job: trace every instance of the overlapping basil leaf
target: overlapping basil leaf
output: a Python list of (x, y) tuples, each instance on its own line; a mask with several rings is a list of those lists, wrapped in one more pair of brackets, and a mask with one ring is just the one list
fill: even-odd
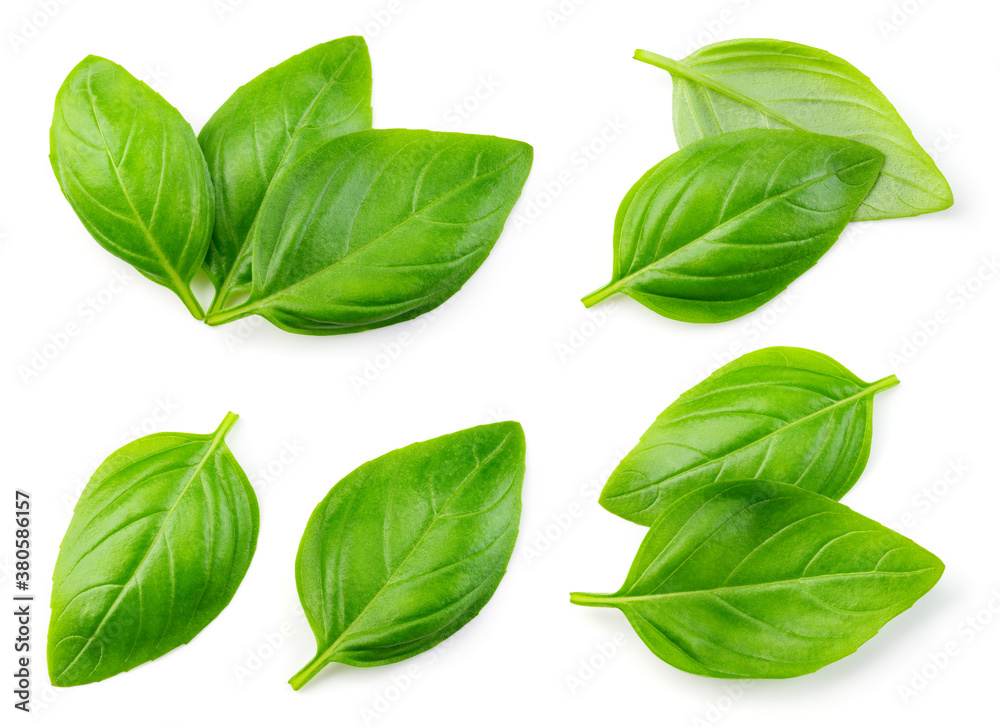
[(619, 608), (639, 635), (657, 657), (680, 669), (700, 675), (729, 678), (785, 678), (810, 673), (852, 653), (933, 587), (945, 570), (942, 561), (909, 539), (823, 496), (790, 485), (754, 480), (716, 483), (691, 492), (668, 507), (645, 536), (623, 586), (612, 595), (573, 593), (570, 600), (578, 605)]
[(217, 215), (204, 267), (218, 290), (212, 310), (219, 310), (231, 294), (250, 288), (252, 255), (247, 237), (269, 185), (275, 176), (301, 155), (334, 137), (372, 127), (372, 72), (367, 46), (362, 37), (352, 36), (320, 44), (269, 69), (238, 89), (206, 124), (198, 137), (215, 181)]
[(87, 230), (104, 248), (132, 265), (146, 277), (174, 291), (197, 319), (204, 314), (189, 285), (205, 256), (214, 219), (213, 190), (207, 167), (193, 130), (180, 113), (152, 89), (109, 60), (90, 55), (71, 71), (57, 94), (50, 136), (50, 162), (63, 192)]
[(469, 429), (398, 449), (363, 465), (336, 484), (312, 514), (301, 541), (296, 562), (296, 579), (300, 599), (319, 646), (315, 658), (289, 681), (298, 690), (329, 663), (337, 662), (355, 666), (375, 666), (403, 660), (432, 648), (470, 621), (490, 599), (506, 570), (518, 531), (525, 464), (525, 439), (519, 423), (505, 422)]
[(838, 501), (857, 482), (867, 463), (871, 444), (874, 395), (899, 383), (894, 375), (872, 383), (865, 382), (830, 357), (804, 348), (773, 347), (752, 352), (723, 367), (685, 393), (661, 413), (611, 475), (599, 500), (611, 513), (647, 526), (680, 497), (715, 481), (758, 478), (792, 484)]
[(103, 680), (156, 658), (191, 640), (223, 610), (233, 597), (248, 568), (256, 546), (259, 521), (257, 500), (249, 481), (223, 440), (237, 418), (229, 413), (215, 433), (208, 435), (168, 433), (145, 436), (112, 453), (94, 474), (80, 498), (60, 549), (54, 572), (48, 640), (48, 669), (53, 686), (74, 686)]
[(332, 140), (301, 156), (272, 182), (251, 234), (253, 249), (253, 287), (247, 303), (207, 318), (212, 325), (256, 313), (287, 331), (319, 335), (360, 331), (408, 320), (434, 308), (455, 293), (486, 259), (522, 189), (531, 166), (532, 150), (526, 143), (497, 137), (399, 129), (361, 131)]
[(882, 152), (847, 139), (795, 131), (749, 130), (709, 137), (693, 143), (649, 170), (629, 191), (619, 208), (614, 230), (614, 269), (611, 283), (582, 299), (588, 307), (615, 293), (623, 293), (664, 316), (684, 321), (705, 323), (730, 320), (750, 312), (771, 299), (814, 264), (833, 245), (876, 180), (884, 158)]
[(642, 50), (636, 52), (637, 59), (669, 71), (674, 79), (673, 122), (678, 144), (683, 147), (709, 136), (750, 128), (793, 129), (849, 138), (881, 150), (886, 158), (882, 174), (866, 200), (855, 213), (855, 219), (866, 220), (912, 216), (946, 209), (954, 203), (951, 189), (934, 162), (915, 140), (912, 133), (890, 102), (863, 73), (848, 62), (825, 51), (796, 43), (767, 39), (737, 39), (704, 46), (679, 62)]

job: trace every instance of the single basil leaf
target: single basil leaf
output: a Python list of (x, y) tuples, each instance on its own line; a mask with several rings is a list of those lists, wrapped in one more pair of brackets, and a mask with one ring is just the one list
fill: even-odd
[(929, 155), (922, 149), (894, 107), (864, 74), (842, 59), (827, 52), (800, 44), (768, 39), (740, 39), (707, 45), (678, 62), (643, 50), (636, 51), (636, 59), (669, 71), (674, 80), (673, 121), (677, 142), (682, 147), (708, 136), (750, 128), (794, 129), (850, 138), (880, 150), (887, 156), (882, 174), (869, 196), (854, 215), (857, 220), (870, 220), (912, 216), (946, 209), (954, 203), (951, 188)]
[(600, 495), (600, 503), (610, 512), (640, 524), (649, 525), (678, 498), (715, 481), (757, 478), (791, 484), (839, 500), (856, 483), (867, 463), (871, 444), (874, 395), (899, 383), (894, 375), (872, 383), (865, 382), (828, 356), (802, 348), (772, 347), (750, 353), (721, 368), (681, 396), (662, 413), (613, 472)]
[(755, 480), (717, 483), (695, 491), (673, 503), (653, 525), (641, 545), (623, 586), (612, 595), (573, 593), (570, 600), (577, 605), (619, 608), (655, 656), (680, 669), (700, 675), (730, 678), (786, 678), (810, 673), (850, 654), (932, 588), (945, 570), (942, 561), (905, 537), (825, 497), (790, 485)]
[(50, 136), (50, 162), (64, 194), (88, 231), (105, 249), (134, 266), (142, 275), (174, 291), (197, 319), (204, 314), (189, 285), (205, 256), (214, 219), (213, 191), (207, 167), (193, 130), (180, 113), (152, 89), (109, 60), (90, 55), (71, 71), (57, 94)]
[(631, 189), (620, 206), (615, 226), (613, 279), (608, 285), (582, 299), (588, 307), (615, 293), (623, 293), (664, 316), (683, 321), (704, 323), (726, 321), (749, 313), (774, 297), (814, 264), (832, 246), (875, 181), (884, 158), (881, 152), (851, 140), (796, 131), (749, 130), (710, 137), (686, 147), (651, 169)]
[(54, 571), (48, 639), (48, 670), (53, 686), (71, 686), (100, 681), (154, 659), (191, 640), (220, 613), (231, 600), (247, 570), (256, 547), (259, 519), (257, 500), (248, 479), (223, 440), (238, 417), (229, 413), (215, 433), (207, 435), (167, 433), (145, 436), (112, 453), (96, 471), (81, 496), (62, 542)]
[(296, 578), (299, 596), (318, 645), (316, 657), (289, 681), (297, 691), (332, 661), (362, 667), (398, 662), (432, 648), (470, 621), (491, 598), (507, 568), (518, 530), (525, 463), (525, 442), (522, 428), (514, 421), (476, 427), (399, 449), (366, 463), (340, 481), (314, 511), (305, 530), (296, 559)]
[(486, 259), (523, 187), (531, 165), (532, 149), (525, 143), (496, 137), (412, 130), (370, 130), (339, 137), (302, 156), (272, 182), (252, 232), (253, 256), (253, 289), (246, 304), (207, 318), (212, 325), (255, 313), (288, 331), (318, 335), (361, 331), (409, 320), (439, 305), (459, 289)]
[(207, 123), (198, 136), (215, 183), (216, 211), (215, 226), (204, 267), (218, 290), (214, 307), (221, 307), (230, 294), (248, 289), (251, 282), (249, 232), (271, 180), (300, 155), (334, 137), (372, 127), (372, 75), (368, 48), (363, 38), (355, 35), (320, 44), (269, 69), (238, 89)]

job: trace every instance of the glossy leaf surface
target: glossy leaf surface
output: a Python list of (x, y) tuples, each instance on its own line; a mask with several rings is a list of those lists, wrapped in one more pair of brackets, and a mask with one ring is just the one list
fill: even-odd
[(315, 659), (289, 681), (298, 690), (328, 663), (338, 662), (355, 666), (373, 666), (400, 661), (432, 648), (470, 621), (492, 596), (506, 570), (518, 531), (525, 464), (525, 440), (520, 426), (513, 421), (472, 428), (399, 449), (368, 462), (340, 481), (314, 511), (303, 536), (296, 561), (296, 577), (300, 599), (319, 646)]
[(409, 130), (370, 130), (339, 137), (303, 156), (273, 181), (253, 230), (253, 289), (246, 304), (207, 320), (217, 324), (255, 312), (288, 331), (318, 335), (361, 331), (411, 319), (436, 307), (456, 292), (486, 259), (522, 189), (531, 166), (532, 148), (521, 142), (496, 137)]
[(600, 503), (610, 512), (647, 526), (677, 499), (698, 488), (717, 481), (756, 478), (787, 483), (839, 500), (856, 483), (867, 463), (871, 444), (874, 395), (899, 383), (894, 375), (873, 383), (865, 382), (828, 356), (803, 348), (773, 347), (752, 352), (719, 369), (664, 410), (613, 472), (601, 493)]
[(48, 643), (48, 670), (54, 686), (73, 686), (103, 680), (158, 657), (191, 640), (220, 613), (231, 600), (245, 574), (256, 547), (259, 520), (257, 500), (248, 479), (223, 440), (237, 417), (230, 413), (213, 435), (168, 433), (145, 436), (114, 452), (96, 471), (81, 496), (62, 543), (54, 572)]
[(619, 608), (655, 655), (679, 669), (700, 675), (730, 678), (785, 678), (810, 673), (852, 653), (935, 585), (945, 568), (938, 558), (908, 539), (823, 496), (789, 485), (756, 480), (718, 483), (701, 488), (674, 502), (652, 526), (642, 543), (622, 588), (610, 595), (574, 593), (570, 600), (579, 605)]
[(249, 288), (251, 280), (251, 252), (247, 237), (267, 189), (274, 177), (302, 154), (335, 137), (372, 127), (372, 74), (367, 45), (362, 37), (352, 36), (320, 44), (273, 67), (238, 89), (207, 123), (198, 136), (215, 183), (217, 215), (205, 267), (217, 288), (222, 288), (216, 302), (221, 304), (230, 293)]
[(768, 39), (738, 39), (705, 46), (679, 62), (645, 51), (636, 51), (637, 59), (669, 71), (674, 79), (673, 122), (678, 144), (683, 147), (709, 136), (750, 128), (796, 129), (852, 139), (883, 151), (887, 160), (873, 191), (857, 211), (855, 219), (866, 220), (912, 216), (945, 209), (953, 204), (952, 190), (930, 156), (920, 146), (894, 107), (866, 76), (848, 62), (825, 51), (800, 44)]
[(619, 207), (614, 230), (614, 269), (611, 283), (582, 299), (588, 307), (614, 293), (623, 293), (664, 316), (684, 321), (707, 323), (730, 320), (749, 313), (777, 295), (811, 266), (833, 245), (876, 180), (884, 157), (878, 150), (849, 140), (795, 131), (749, 130), (705, 138), (682, 149), (646, 173), (631, 189)]
[(205, 256), (214, 219), (214, 198), (207, 167), (193, 130), (180, 113), (152, 89), (109, 60), (90, 55), (71, 71), (57, 94), (50, 136), (50, 162), (63, 192), (87, 230), (104, 248), (134, 266), (146, 277), (173, 290), (197, 318), (204, 315), (189, 286)]

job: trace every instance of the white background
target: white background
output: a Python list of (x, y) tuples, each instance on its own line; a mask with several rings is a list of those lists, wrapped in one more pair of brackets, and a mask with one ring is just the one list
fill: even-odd
[[(363, 2), (232, 0), (6, 0), (0, 13), (3, 115), (0, 151), (0, 290), (5, 481), (0, 578), (9, 605), (13, 488), (28, 488), (34, 500), (35, 712), (43, 724), (161, 725), (226, 723), (359, 724), (400, 725), (502, 723), (815, 725), (994, 723), (1000, 628), (997, 518), (997, 326), (1000, 284), (983, 260), (997, 261), (997, 5), (986, 1), (851, 0), (577, 1), (368, 0)], [(210, 328), (194, 321), (173, 294), (138, 276), (92, 241), (62, 197), (46, 159), (52, 102), (63, 77), (87, 53), (110, 57), (153, 85), (199, 129), (231, 92), (261, 71), (319, 42), (360, 31), (368, 37), (373, 62), (375, 124), (498, 134), (533, 143), (536, 161), (523, 197), (490, 258), (456, 297), (418, 321), (351, 336), (297, 338), (267, 325)], [(896, 372), (904, 383), (877, 398), (872, 461), (845, 503), (887, 525), (913, 518), (905, 533), (944, 559), (948, 569), (937, 587), (853, 656), (799, 679), (738, 685), (679, 672), (651, 655), (617, 611), (570, 607), (569, 590), (615, 590), (626, 572), (644, 530), (602, 511), (595, 496), (610, 470), (672, 399), (737, 352), (769, 345), (807, 346), (831, 355), (869, 381)], [(709, 327), (672, 322), (620, 297), (587, 315), (578, 298), (610, 279), (612, 218), (624, 193), (644, 171), (674, 150), (668, 74), (630, 59), (637, 46), (678, 58), (706, 42), (737, 37), (775, 37), (821, 47), (852, 61), (887, 94), (949, 179), (957, 202), (947, 213), (856, 226), (782, 299), (741, 320)], [(377, 669), (330, 667), (298, 694), (285, 681), (314, 655), (314, 642), (297, 606), (292, 562), (308, 514), (334, 483), (359, 464), (396, 447), (498, 418), (522, 421), (530, 445), (520, 539), (507, 576), (482, 614), (430, 656)], [(228, 442), (256, 485), (261, 507), (260, 540), (252, 567), (230, 606), (188, 646), (103, 683), (57, 691), (48, 686), (43, 664), (50, 574), (78, 492), (100, 460), (125, 441), (154, 430), (211, 432), (229, 409), (242, 415)], [(1, 672), (13, 669), (13, 618), (4, 617)], [(957, 653), (939, 670), (930, 658), (952, 642)], [(930, 336), (920, 326), (940, 313), (947, 320)], [(477, 107), (460, 120), (452, 106)], [(3, 676), (4, 711), (13, 697)], [(124, 288), (108, 283), (125, 272)]]

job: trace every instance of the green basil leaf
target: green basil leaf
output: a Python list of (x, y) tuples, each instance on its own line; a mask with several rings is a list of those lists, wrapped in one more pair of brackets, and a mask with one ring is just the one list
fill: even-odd
[(249, 481), (223, 440), (238, 417), (229, 413), (215, 433), (207, 435), (168, 433), (149, 435), (118, 449), (98, 468), (82, 494), (60, 548), (54, 572), (48, 640), (48, 669), (53, 686), (74, 686), (103, 680), (156, 658), (191, 640), (223, 610), (233, 597), (248, 568), (256, 546), (259, 522), (257, 501)]
[(614, 234), (614, 271), (611, 283), (582, 299), (588, 307), (615, 293), (623, 293), (662, 315), (678, 320), (703, 323), (725, 321), (747, 314), (774, 297), (811, 266), (833, 245), (874, 183), (884, 158), (881, 152), (851, 140), (796, 131), (748, 130), (710, 137), (685, 147), (650, 170), (632, 187), (619, 208)]
[(104, 248), (133, 266), (146, 277), (174, 291), (197, 319), (204, 314), (189, 285), (205, 256), (214, 219), (213, 191), (207, 167), (193, 130), (180, 113), (152, 89), (109, 60), (90, 55), (71, 71), (57, 94), (50, 136), (50, 162), (63, 192), (87, 230)]
[(828, 356), (802, 348), (772, 347), (749, 353), (721, 368), (682, 395), (661, 414), (612, 473), (599, 498), (605, 509), (626, 519), (648, 526), (678, 498), (715, 481), (758, 478), (792, 484), (838, 501), (856, 483), (867, 463), (871, 447), (873, 396), (899, 383), (894, 375), (872, 383), (865, 382)]
[(314, 511), (305, 530), (295, 562), (298, 594), (319, 646), (315, 658), (289, 681), (297, 690), (333, 661), (363, 668), (397, 662), (432, 648), (470, 621), (491, 598), (507, 568), (518, 530), (525, 463), (525, 439), (517, 422), (502, 422), (461, 431), (399, 449), (366, 463), (340, 481)]
[(409, 320), (439, 305), (456, 292), (486, 259), (523, 187), (531, 165), (532, 149), (526, 143), (495, 137), (412, 130), (370, 130), (339, 137), (302, 156), (272, 182), (253, 230), (253, 289), (246, 304), (206, 318), (213, 325), (255, 312), (287, 331), (318, 335), (360, 331)]
[(945, 209), (953, 205), (953, 195), (946, 180), (928, 154), (917, 143), (910, 130), (889, 101), (864, 74), (844, 60), (825, 51), (795, 43), (766, 39), (740, 39), (707, 45), (678, 62), (640, 49), (635, 58), (668, 71), (674, 79), (673, 120), (677, 143), (683, 147), (705, 137), (748, 128), (773, 128), (794, 129), (850, 138), (878, 149), (886, 155), (885, 168), (871, 193), (855, 214), (855, 220), (869, 220), (913, 216)]
[(335, 137), (372, 127), (372, 72), (367, 46), (363, 38), (355, 35), (320, 44), (269, 69), (238, 89), (207, 123), (198, 136), (215, 183), (217, 215), (204, 267), (218, 290), (214, 307), (219, 308), (232, 293), (248, 289), (251, 282), (249, 232), (267, 189), (274, 177), (302, 154)]
[(652, 526), (643, 541), (623, 586), (612, 595), (573, 593), (570, 600), (577, 605), (619, 608), (655, 656), (680, 669), (705, 676), (733, 678), (785, 678), (810, 673), (850, 654), (932, 588), (945, 570), (939, 559), (905, 537), (825, 497), (790, 485), (755, 480), (718, 483), (701, 488), (674, 502)]

